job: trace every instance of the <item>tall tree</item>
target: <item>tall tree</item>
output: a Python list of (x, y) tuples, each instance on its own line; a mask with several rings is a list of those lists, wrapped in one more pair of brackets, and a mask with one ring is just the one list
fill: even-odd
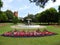
[(12, 11), (10, 10), (6, 10), (5, 12), (8, 18), (8, 21), (12, 21), (14, 15)]
[(47, 18), (48, 22), (52, 22), (50, 23), (54, 22), (58, 22), (58, 18), (57, 11), (55, 8), (51, 8), (46, 12), (47, 14)]
[(14, 16), (13, 17), (13, 23), (16, 24), (19, 22), (18, 17)]
[(60, 6), (59, 4), (58, 10), (60, 13)]
[(6, 15), (6, 13), (1, 11), (0, 16), (0, 22), (5, 21), (9, 20), (8, 19)]
[(0, 12), (1, 10), (1, 6), (2, 8), (3, 4), (2, 0), (0, 0)]
[[(50, 0), (28, 0), (31, 2), (35, 3), (36, 5), (44, 8), (45, 4)], [(52, 0), (54, 2), (57, 0)]]
[(48, 22), (48, 25), (51, 21), (51, 23), (54, 22), (58, 22), (58, 17), (57, 12), (55, 8), (51, 8), (49, 9), (48, 9), (38, 14), (37, 17), (40, 23), (41, 22)]
[(60, 25), (60, 4), (58, 7), (58, 12), (59, 10), (58, 15), (59, 21), (58, 22)]

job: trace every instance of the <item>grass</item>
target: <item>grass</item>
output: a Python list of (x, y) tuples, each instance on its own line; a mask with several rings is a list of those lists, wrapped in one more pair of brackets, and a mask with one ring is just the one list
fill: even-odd
[[(59, 28), (52, 26), (47, 26), (47, 28), (48, 30), (59, 34), (57, 35), (52, 36), (40, 37), (24, 37), (26, 38), (22, 37), (23, 38), (19, 37), (18, 38), (16, 37), (6, 37), (0, 36), (0, 45), (60, 45), (60, 28)], [(9, 24), (6, 26), (0, 27), (0, 34), (1, 34), (8, 31), (13, 30), (13, 29), (9, 27), (14, 24)], [(28, 29), (27, 28), (27, 30), (28, 30)], [(43, 30), (43, 29), (42, 28), (42, 30)], [(31, 29), (31, 31), (32, 31), (32, 30)]]

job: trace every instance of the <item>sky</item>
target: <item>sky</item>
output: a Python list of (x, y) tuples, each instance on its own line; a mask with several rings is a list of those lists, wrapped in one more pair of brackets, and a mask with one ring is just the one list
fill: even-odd
[(60, 4), (60, 0), (58, 0), (55, 2), (54, 3), (50, 0), (45, 6), (45, 8), (41, 8), (41, 7), (35, 5), (35, 3), (30, 3), (29, 0), (2, 0), (3, 2), (2, 12), (3, 11), (10, 10), (14, 12), (14, 11), (18, 11), (18, 17), (24, 17), (28, 15), (29, 14), (34, 14), (34, 15), (43, 11), (52, 7), (56, 8), (57, 10), (58, 8), (58, 7)]

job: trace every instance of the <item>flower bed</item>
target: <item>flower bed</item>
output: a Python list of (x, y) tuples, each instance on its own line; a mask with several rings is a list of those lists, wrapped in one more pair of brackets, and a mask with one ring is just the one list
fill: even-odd
[(56, 33), (52, 32), (49, 31), (45, 29), (45, 30), (41, 32), (42, 31), (38, 30), (30, 32), (26, 31), (28, 32), (24, 31), (18, 31), (16, 30), (7, 32), (3, 34), (2, 35), (2, 36), (13, 37), (38, 37), (47, 36), (56, 35)]

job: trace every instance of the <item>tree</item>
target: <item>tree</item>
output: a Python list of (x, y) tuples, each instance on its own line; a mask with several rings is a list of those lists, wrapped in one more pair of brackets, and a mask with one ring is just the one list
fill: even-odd
[(3, 19), (2, 17), (2, 21), (7, 21), (8, 19), (5, 12), (3, 12), (2, 15)]
[(13, 19), (14, 14), (13, 13), (11, 10), (7, 10), (5, 11), (7, 18), (8, 16), (8, 21), (12, 21)]
[(0, 22), (3, 22), (8, 20), (7, 16), (6, 16), (5, 12), (2, 12), (1, 10), (0, 15)]
[(58, 22), (58, 17), (57, 12), (55, 8), (49, 8), (51, 9), (47, 10), (46, 11), (48, 22)]
[(40, 21), (41, 13), (37, 13), (36, 15), (35, 13), (35, 17), (37, 21), (38, 22), (42, 22)]
[(18, 23), (18, 17), (14, 16), (13, 19), (13, 23), (16, 24)]
[(32, 22), (36, 22), (35, 15), (31, 14), (27, 14), (29, 15), (27, 17), (31, 19)]
[(58, 22), (58, 17), (57, 12), (55, 8), (52, 8), (48, 9), (40, 13), (36, 14), (37, 16), (38, 21), (41, 22), (48, 22), (48, 24), (53, 22), (55, 22), (53, 23)]
[(37, 18), (39, 22), (46, 22), (46, 18), (45, 11), (42, 12), (37, 14)]
[(59, 5), (58, 10), (60, 13), (60, 7)]
[(31, 20), (31, 22), (36, 22), (36, 20), (35, 15), (31, 14), (28, 14), (28, 16), (24, 17), (24, 21), (27, 22), (27, 19), (30, 18)]
[(2, 0), (0, 0), (0, 12), (1, 10), (1, 6), (2, 8), (3, 4)]
[(59, 19), (58, 23), (60, 24), (60, 6), (58, 6), (58, 12), (59, 10), (58, 15), (58, 19)]
[[(44, 8), (45, 4), (50, 0), (28, 0), (31, 2), (35, 3), (36, 5)], [(57, 0), (52, 0), (54, 2)]]

